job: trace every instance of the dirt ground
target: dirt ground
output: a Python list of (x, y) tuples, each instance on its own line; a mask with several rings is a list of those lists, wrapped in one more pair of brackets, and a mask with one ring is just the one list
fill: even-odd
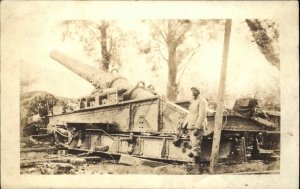
[[(136, 166), (121, 164), (112, 159), (107, 159), (99, 157), (79, 157), (73, 154), (60, 154), (60, 152), (56, 150), (35, 151), (30, 149), (21, 151), (21, 174), (45, 174), (49, 175), (56, 174), (149, 174), (172, 175), (186, 175), (205, 174), (209, 174), (208, 169), (208, 165), (195, 166), (184, 164), (167, 164), (154, 167), (139, 165)], [(256, 161), (252, 161), (236, 164), (220, 164), (216, 170), (216, 174), (245, 174), (279, 173), (279, 160), (266, 162), (258, 160)]]

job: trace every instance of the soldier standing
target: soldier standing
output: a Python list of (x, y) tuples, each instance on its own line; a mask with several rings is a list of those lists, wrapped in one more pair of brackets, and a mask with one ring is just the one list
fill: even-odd
[(203, 135), (204, 129), (206, 128), (207, 124), (206, 113), (207, 115), (207, 107), (208, 103), (206, 99), (200, 95), (200, 89), (196, 87), (192, 87), (191, 90), (193, 95), (193, 99), (190, 102), (190, 104), (189, 109), (190, 113), (187, 118), (187, 128), (190, 132), (190, 139), (192, 147), (193, 152), (190, 153), (189, 156), (194, 158), (194, 163), (199, 163), (200, 156), (201, 150), (201, 146)]

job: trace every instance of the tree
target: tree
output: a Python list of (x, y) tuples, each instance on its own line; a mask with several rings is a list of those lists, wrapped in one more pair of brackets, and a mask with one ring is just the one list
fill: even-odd
[(177, 96), (178, 91), (177, 90), (177, 85), (176, 80), (178, 63), (177, 56), (177, 49), (180, 45), (184, 39), (185, 35), (185, 34), (189, 29), (191, 26), (191, 24), (189, 20), (183, 20), (185, 21), (177, 20), (179, 21), (173, 20), (169, 20), (167, 24), (168, 24), (168, 31), (164, 37), (163, 33), (162, 35), (165, 39), (168, 49), (168, 78), (167, 95), (168, 99), (172, 101), (175, 101)]
[(270, 63), (279, 69), (280, 69), (279, 48), (278, 41), (279, 37), (278, 26), (274, 21), (268, 20), (248, 19), (246, 19), (246, 22), (249, 27), (251, 31), (255, 41), (258, 46), (258, 47), (261, 52)]
[(107, 44), (107, 29), (109, 25), (108, 22), (104, 21), (101, 21), (101, 26), (100, 24), (99, 28), (101, 35), (101, 41), (100, 39), (101, 47), (102, 61), (103, 66), (103, 70), (107, 71), (109, 70), (109, 66), (111, 57), (111, 52), (108, 51)]
[(117, 48), (120, 42), (121, 36), (118, 34), (121, 34), (120, 30), (114, 26), (113, 22), (109, 22), (104, 20), (96, 22), (87, 20), (67, 20), (60, 23), (63, 28), (62, 39), (63, 41), (67, 39), (76, 40), (82, 43), (83, 49), (87, 56), (92, 56), (97, 64), (99, 68), (105, 71), (109, 71), (110, 66), (116, 64), (120, 64)]
[[(217, 37), (219, 29), (215, 26), (219, 26), (223, 22), (220, 20), (198, 20), (194, 21), (185, 19), (186, 20), (161, 20), (151, 23), (152, 31), (152, 35), (153, 39), (157, 42), (154, 48), (155, 56), (161, 56), (163, 60), (167, 62), (168, 66), (168, 75), (167, 94), (167, 98), (172, 101), (176, 101), (177, 96), (179, 92), (178, 90), (181, 78), (188, 64), (196, 53), (202, 42)], [(178, 74), (181, 70), (181, 74), (178, 78)], [(182, 65), (185, 59), (186, 64)]]
[[(249, 27), (255, 42), (257, 44), (258, 48), (270, 64), (274, 66), (280, 70), (280, 66), (279, 43), (279, 37), (278, 24), (271, 20), (246, 19), (246, 22)], [(280, 110), (280, 85), (276, 85), (271, 89), (269, 89), (270, 93), (265, 93), (256, 91), (255, 97), (261, 99), (261, 105), (263, 109), (269, 109)]]

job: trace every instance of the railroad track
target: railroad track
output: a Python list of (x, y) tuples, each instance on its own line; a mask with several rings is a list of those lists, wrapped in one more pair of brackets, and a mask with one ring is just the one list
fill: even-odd
[(243, 172), (231, 173), (227, 173), (225, 174), (236, 175), (253, 175), (268, 174), (280, 174), (280, 170), (268, 170), (266, 171), (259, 171)]

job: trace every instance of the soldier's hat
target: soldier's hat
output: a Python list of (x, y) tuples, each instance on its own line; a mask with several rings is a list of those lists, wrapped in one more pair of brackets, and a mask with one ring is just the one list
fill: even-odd
[(198, 87), (191, 87), (191, 90), (197, 90), (200, 94), (200, 88)]

